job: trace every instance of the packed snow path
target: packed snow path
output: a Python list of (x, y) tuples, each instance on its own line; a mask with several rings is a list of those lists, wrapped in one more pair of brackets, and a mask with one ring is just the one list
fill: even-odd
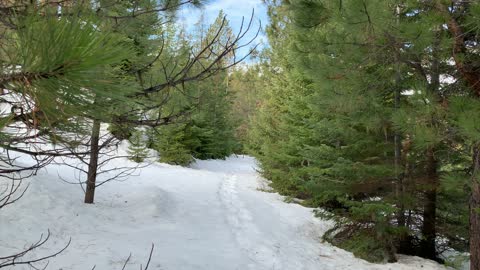
[[(132, 252), (132, 258), (125, 269), (139, 269), (139, 265), (146, 262), (151, 244), (156, 244), (150, 269), (177, 270), (240, 270), (249, 269), (268, 270), (391, 269), (444, 269), (436, 263), (418, 258), (403, 256), (399, 263), (382, 265), (370, 263), (354, 258), (352, 254), (320, 241), (321, 234), (329, 227), (329, 223), (315, 218), (311, 210), (296, 204), (285, 203), (281, 195), (259, 191), (266, 185), (256, 172), (254, 158), (240, 156), (221, 161), (200, 161), (187, 168), (156, 163), (140, 171), (139, 175), (130, 177), (125, 181), (108, 183), (97, 190), (95, 205), (82, 204), (83, 193), (80, 187), (63, 182), (58, 178), (73, 178), (73, 171), (63, 166), (51, 166), (34, 177), (24, 198), (0, 212), (0, 257), (26, 246), (50, 229), (52, 236), (46, 247), (40, 250), (36, 255), (48, 254), (61, 248), (71, 236), (72, 242), (65, 252), (51, 260), (47, 269), (91, 269), (95, 264), (97, 269), (121, 269), (127, 256)], [(123, 160), (124, 165), (130, 161)]]

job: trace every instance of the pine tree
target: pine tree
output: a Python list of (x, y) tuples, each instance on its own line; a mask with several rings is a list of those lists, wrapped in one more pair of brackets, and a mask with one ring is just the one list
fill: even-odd
[[(28, 129), (37, 133), (37, 140), (31, 142), (30, 149), (24, 152), (38, 155), (41, 151), (45, 156), (54, 155), (66, 155), (66, 152), (58, 153), (59, 149), (78, 145), (78, 140), (72, 140), (72, 134), (85, 135), (87, 131), (79, 119), (85, 115), (100, 116), (107, 114), (108, 108), (93, 106), (91, 97), (96, 95), (112, 102), (119, 102), (122, 96), (131, 93), (131, 88), (125, 85), (123, 81), (118, 79), (118, 74), (114, 67), (132, 52), (128, 44), (111, 33), (97, 31), (94, 18), (87, 16), (80, 18), (76, 16), (56, 16), (59, 7), (52, 7), (33, 1), (24, 1), (12, 6), (7, 2), (2, 4), (2, 15), (6, 19), (1, 23), (4, 27), (2, 37), (2, 88), (8, 89), (9, 94), (23, 101), (14, 105), (19, 109), (14, 115), (3, 116), (10, 122), (22, 122)], [(19, 136), (10, 143), (3, 146), (13, 151), (18, 150), (17, 143), (23, 143), (33, 136), (22, 131), (13, 136)], [(35, 141), (43, 141), (48, 140), (57, 146), (57, 150), (47, 151), (39, 150), (35, 147)], [(83, 5), (71, 3), (63, 8), (61, 12), (75, 14), (84, 9)]]
[(187, 127), (183, 124), (179, 124), (177, 125), (171, 125), (158, 128), (155, 135), (154, 149), (158, 151), (160, 159), (158, 160), (161, 162), (178, 165), (182, 165), (184, 166), (189, 164), (193, 161), (193, 157), (191, 153), (191, 150), (188, 146), (186, 136), (187, 132), (186, 131)]
[(134, 131), (129, 140), (130, 143), (128, 149), (129, 159), (135, 162), (140, 163), (144, 161), (148, 156), (147, 148), (145, 143), (143, 139), (143, 135), (145, 135), (139, 130), (135, 130), (137, 131)]
[[(156, 8), (156, 1), (146, 0), (133, 2), (129, 1), (119, 2), (106, 0), (98, 2), (96, 14), (99, 23), (98, 28), (100, 31), (111, 32), (122, 38), (131, 45), (134, 51), (129, 56), (122, 59), (122, 63), (116, 67), (123, 73), (118, 75), (124, 78), (131, 83), (130, 87), (143, 87), (142, 74), (140, 67), (147, 64), (148, 59), (148, 55), (154, 51), (155, 45), (158, 39), (150, 39), (156, 32), (157, 28), (160, 24), (159, 15), (154, 12), (147, 13), (142, 16), (129, 18), (132, 10), (141, 9), (146, 11)], [(108, 112), (100, 117), (91, 117), (86, 121), (91, 120), (90, 153), (87, 175), (85, 198), (84, 203), (93, 203), (94, 199), (98, 169), (98, 162), (100, 155), (100, 127), (102, 122), (111, 123), (110, 127), (117, 137), (123, 137), (129, 133), (127, 123), (113, 123), (113, 120), (124, 120), (118, 116), (133, 108), (138, 109), (133, 103), (137, 102), (131, 95), (123, 96), (123, 102), (115, 104), (102, 99), (99, 95), (94, 97), (94, 104), (98, 107), (104, 107), (109, 108)], [(126, 19), (119, 21), (116, 19), (112, 20), (104, 16), (113, 14), (116, 16), (124, 16)], [(141, 160), (140, 156), (137, 160)]]
[(231, 116), (235, 130), (235, 137), (238, 142), (238, 148), (235, 152), (246, 153), (247, 151), (249, 123), (257, 108), (259, 94), (263, 86), (262, 79), (266, 78), (262, 74), (262, 66), (259, 64), (252, 64), (247, 66), (237, 68), (232, 71), (228, 79), (228, 91), (231, 92), (233, 101), (231, 111)]
[[(182, 92), (178, 92), (172, 95), (171, 102), (165, 107), (165, 111), (188, 110), (188, 115), (182, 120), (182, 124), (162, 127), (160, 131), (161, 137), (156, 136), (155, 148), (159, 153), (162, 162), (186, 165), (193, 161), (193, 157), (201, 159), (213, 159), (218, 158), (222, 159), (232, 154), (237, 145), (234, 135), (234, 125), (231, 114), (232, 97), (228, 90), (228, 71), (221, 71), (210, 77), (195, 84), (185, 86)], [(218, 30), (222, 30), (219, 37), (226, 40), (231, 36), (231, 28), (224, 26), (224, 30), (220, 29), (223, 24), (228, 25), (228, 22), (223, 22), (224, 14), (220, 13), (215, 22), (208, 28), (204, 28), (202, 20), (199, 22), (198, 37), (193, 37), (195, 50), (200, 50), (212, 37)], [(215, 56), (207, 53), (202, 60), (202, 65), (208, 66)], [(227, 64), (229, 60), (227, 56), (220, 64)], [(186, 40), (185, 36), (179, 34), (178, 39)]]
[(200, 98), (198, 107), (192, 116), (192, 135), (196, 137), (199, 143), (193, 150), (193, 154), (196, 158), (203, 159), (222, 159), (232, 154), (236, 147), (236, 143), (233, 132), (234, 128), (230, 114), (231, 106), (230, 95), (227, 91), (226, 82), (227, 74), (220, 74), (205, 82), (199, 86)]
[[(434, 259), (438, 258), (437, 236), (447, 237), (456, 248), (463, 249), (466, 243), (449, 232), (454, 226), (456, 231), (465, 233), (466, 193), (451, 182), (453, 176), (459, 177), (457, 169), (466, 166), (465, 143), (452, 134), (451, 110), (449, 101), (465, 94), (465, 87), (459, 83), (444, 83), (441, 78), (457, 72), (451, 63), (452, 53), (449, 30), (445, 28), (445, 16), (440, 9), (418, 1), (296, 1), (271, 1), (269, 37), (273, 49), (266, 55), (265, 92), (261, 94), (260, 108), (253, 119), (249, 132), (249, 147), (260, 161), (263, 174), (272, 181), (272, 186), (283, 193), (304, 198), (310, 203), (326, 210), (322, 215), (334, 219), (337, 225), (324, 236), (335, 244), (353, 251), (357, 255), (373, 261), (395, 260), (395, 252), (404, 252)], [(447, 13), (466, 12), (460, 3)], [(458, 199), (452, 199), (449, 192), (456, 192)], [(462, 175), (457, 183), (466, 183)]]

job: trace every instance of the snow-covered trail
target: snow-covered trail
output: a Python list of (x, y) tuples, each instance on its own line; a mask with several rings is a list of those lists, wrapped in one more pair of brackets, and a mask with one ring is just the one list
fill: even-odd
[[(260, 270), (379, 269), (444, 269), (436, 263), (412, 257), (402, 257), (399, 263), (382, 265), (372, 264), (356, 258), (351, 254), (320, 241), (321, 234), (328, 228), (329, 224), (314, 217), (311, 210), (296, 204), (286, 204), (281, 195), (259, 191), (263, 181), (256, 172), (254, 158), (239, 156), (223, 160), (199, 161), (189, 168), (156, 163), (141, 170), (138, 176), (131, 176), (126, 181), (110, 183), (98, 188), (95, 205), (82, 204), (82, 190), (77, 186), (60, 181), (58, 175), (68, 179), (74, 172), (62, 166), (52, 166), (32, 179), (29, 189), (23, 199), (0, 212), (0, 256), (11, 253), (18, 247), (24, 247), (38, 238), (40, 234), (50, 229), (52, 235), (51, 242), (36, 255), (47, 254), (62, 247), (71, 236), (73, 242), (65, 252), (50, 261), (48, 269), (91, 269), (95, 264), (97, 269), (121, 269), (126, 258), (132, 252), (132, 258), (126, 269), (138, 269), (139, 265), (146, 262), (150, 246), (154, 242), (155, 248), (150, 269), (177, 270), (241, 270), (256, 269)], [(130, 161), (124, 160), (112, 165), (126, 165)]]

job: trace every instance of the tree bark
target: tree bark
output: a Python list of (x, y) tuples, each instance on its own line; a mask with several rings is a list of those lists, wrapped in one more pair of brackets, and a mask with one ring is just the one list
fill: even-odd
[(95, 120), (93, 121), (90, 148), (90, 156), (88, 169), (87, 176), (87, 185), (86, 189), (84, 202), (90, 204), (94, 202), (94, 198), (96, 185), (96, 181), (98, 164), (99, 149), (100, 131), (100, 121)]
[(435, 245), (436, 233), (436, 202), (438, 181), (437, 166), (437, 162), (434, 155), (434, 148), (429, 148), (426, 154), (427, 158), (426, 165), (426, 175), (427, 177), (425, 185), (426, 186), (424, 202), (423, 209), (423, 217), (422, 234), (423, 238), (421, 242), (421, 253), (422, 257), (428, 258), (433, 260), (437, 259), (436, 244)]
[[(404, 181), (404, 176), (402, 173), (402, 137), (400, 131), (396, 130), (394, 134), (394, 155), (395, 177), (397, 178), (395, 190), (397, 202), (398, 202), (397, 223), (398, 227), (405, 227), (405, 207), (403, 202), (404, 198), (404, 191), (405, 189), (403, 179)], [(401, 90), (402, 76), (400, 55), (400, 51), (396, 52), (395, 79), (394, 102), (394, 109), (396, 113), (400, 109), (401, 99)], [(401, 24), (400, 23), (400, 19), (401, 9), (398, 4), (396, 7), (396, 15), (397, 25)]]
[[(437, 189), (439, 184), (438, 167), (434, 152), (435, 148), (432, 146), (426, 150), (426, 167), (425, 165), (426, 177), (424, 195), (423, 215), (422, 234), (423, 238), (421, 242), (421, 254), (423, 257), (435, 260), (437, 259), (436, 244), (436, 210), (437, 206), (436, 202), (437, 198)], [(435, 38), (432, 45), (432, 53), (431, 72), (430, 76), (431, 80), (428, 86), (428, 91), (435, 96), (439, 96), (440, 84), (440, 75), (439, 48), (441, 40), (440, 29), (435, 29)], [(435, 126), (436, 121), (432, 115), (430, 125)]]
[[(396, 196), (398, 204), (397, 218), (397, 222), (399, 227), (405, 227), (405, 207), (403, 202), (404, 198), (404, 193), (405, 189), (404, 182), (404, 176), (402, 166), (402, 137), (399, 131), (395, 131), (394, 138), (394, 157), (395, 175), (397, 179), (395, 189)], [(397, 74), (396, 83), (395, 95), (394, 99), (395, 103), (394, 105), (396, 112), (400, 107), (400, 78)]]
[(469, 241), (470, 247), (470, 270), (480, 270), (480, 170), (480, 145), (476, 144), (474, 148), (473, 159), (473, 167), (472, 188), (469, 209), (470, 207), (469, 229), (469, 233), (470, 237)]
[(409, 157), (411, 146), (411, 142), (410, 137), (407, 133), (402, 140), (401, 159), (403, 168), (403, 172), (400, 179), (397, 182), (398, 189), (397, 194), (398, 206), (397, 215), (397, 224), (399, 228), (404, 228), (405, 230), (399, 236), (399, 241), (397, 249), (399, 253), (408, 254), (412, 254), (413, 249), (412, 248), (412, 239), (409, 234), (412, 219), (411, 216), (411, 208), (407, 209), (404, 202), (407, 192), (407, 188), (411, 183), (411, 167)]

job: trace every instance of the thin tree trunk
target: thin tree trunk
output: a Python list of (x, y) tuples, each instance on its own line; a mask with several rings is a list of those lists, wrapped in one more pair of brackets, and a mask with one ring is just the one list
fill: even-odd
[[(403, 201), (405, 187), (403, 182), (402, 167), (402, 137), (399, 131), (395, 131), (394, 138), (394, 155), (395, 175), (397, 179), (395, 190), (396, 199), (398, 204), (397, 219), (397, 223), (399, 227), (405, 227), (405, 209)], [(396, 53), (395, 80), (394, 105), (395, 112), (400, 109), (401, 97), (401, 88), (402, 78), (401, 69), (400, 52)], [(397, 25), (400, 25), (400, 20), (401, 8), (397, 5), (395, 10), (396, 14)]]
[[(394, 159), (395, 167), (395, 172), (397, 179), (395, 189), (396, 197), (398, 206), (397, 217), (397, 222), (399, 227), (405, 227), (405, 209), (403, 201), (405, 187), (404, 186), (404, 177), (402, 167), (402, 140), (400, 132), (396, 131), (394, 135), (394, 149), (395, 155)], [(395, 109), (398, 110), (400, 102), (400, 93), (399, 85), (395, 91)]]
[[(403, 201), (405, 187), (404, 186), (404, 177), (402, 167), (402, 139), (400, 134), (397, 130), (394, 135), (394, 146), (395, 158), (394, 156), (395, 170), (396, 177), (397, 179), (395, 189), (395, 195), (397, 202), (398, 206), (397, 217), (397, 222), (399, 227), (405, 227), (405, 209)], [(395, 95), (395, 109), (398, 110), (400, 101), (400, 93), (396, 94), (401, 90), (397, 89)]]
[(85, 194), (85, 198), (84, 202), (90, 204), (94, 202), (95, 189), (96, 185), (97, 170), (98, 164), (99, 149), (100, 129), (100, 121), (94, 119), (93, 123), (90, 146), (90, 156), (87, 177), (87, 185)]
[(480, 270), (480, 145), (476, 144), (474, 148), (473, 161), (473, 167), (472, 188), (470, 200), (470, 216), (469, 220), (470, 224), (469, 230), (470, 240), (469, 238), (470, 250), (470, 270)]
[[(436, 228), (437, 188), (439, 184), (439, 181), (437, 161), (434, 154), (434, 147), (430, 147), (426, 152), (426, 168), (425, 166), (426, 174), (425, 193), (423, 208), (423, 217), (422, 234), (423, 238), (421, 242), (421, 254), (423, 257), (436, 260), (437, 259), (436, 244)], [(435, 32), (435, 37), (432, 48), (432, 55), (431, 72), (430, 76), (431, 80), (428, 86), (428, 89), (431, 94), (438, 96), (438, 92), (440, 87), (440, 82), (439, 57), (438, 53), (441, 39), (440, 31), (438, 28)], [(435, 120), (432, 116), (431, 125), (435, 125)]]
[(421, 242), (421, 255), (426, 258), (433, 259), (437, 258), (435, 239), (436, 239), (436, 202), (438, 181), (437, 166), (437, 162), (434, 155), (434, 149), (430, 147), (427, 151), (426, 176), (427, 177), (425, 195), (423, 209), (423, 219), (422, 234), (423, 238)]
[(409, 230), (411, 227), (411, 209), (406, 209), (404, 202), (407, 192), (407, 188), (411, 181), (411, 167), (409, 157), (411, 145), (410, 137), (407, 133), (403, 138), (402, 143), (401, 158), (403, 169), (403, 175), (400, 176), (401, 178), (397, 180), (397, 198), (398, 202), (397, 219), (397, 227), (406, 229), (399, 235), (399, 241), (397, 249), (401, 253), (407, 254), (411, 254), (412, 250), (412, 239), (409, 235)]

